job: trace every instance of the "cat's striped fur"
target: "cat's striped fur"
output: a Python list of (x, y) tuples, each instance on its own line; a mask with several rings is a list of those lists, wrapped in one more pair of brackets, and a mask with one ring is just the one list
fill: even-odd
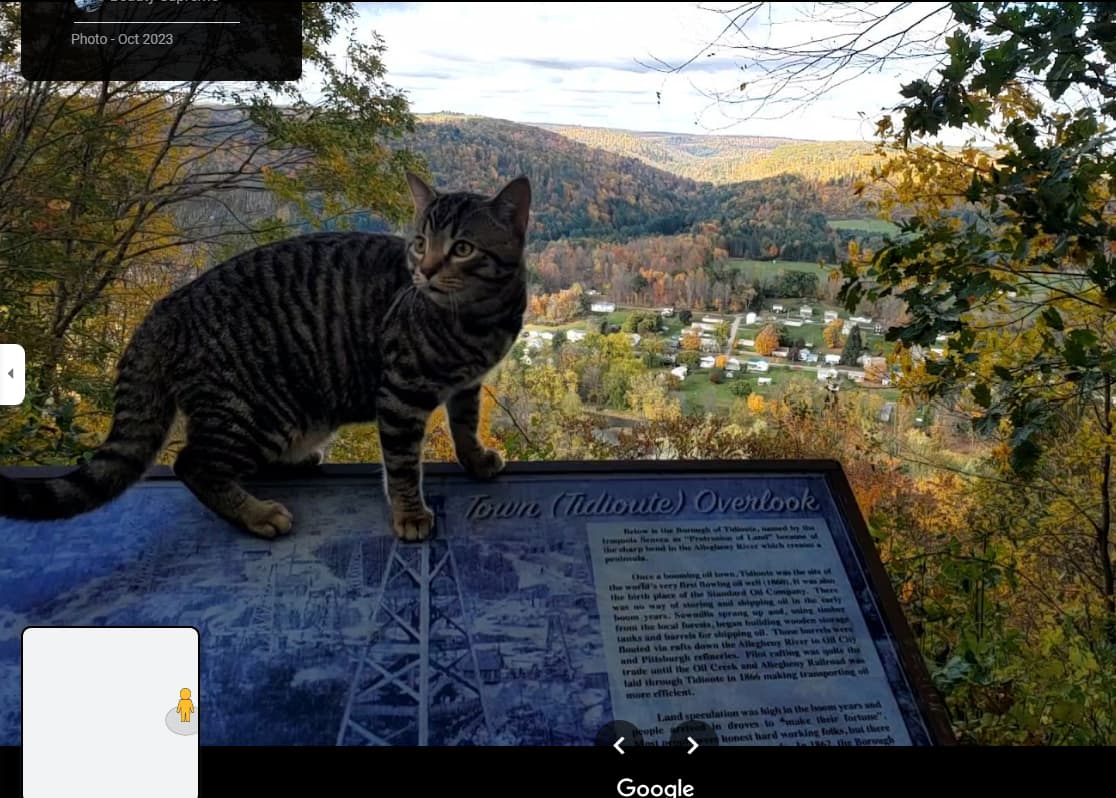
[(416, 210), (413, 238), (353, 232), (303, 235), (245, 252), (210, 270), (158, 302), (139, 327), (119, 363), (115, 412), (109, 436), (86, 464), (60, 479), (18, 481), (0, 476), (0, 515), (29, 519), (69, 518), (111, 501), (144, 475), (161, 449), (177, 411), (187, 418), (187, 443), (177, 458), (173, 470), (203, 503), (220, 516), (265, 538), (289, 532), (293, 519), (285, 506), (251, 496), (240, 483), (271, 463), (321, 461), (330, 436), (341, 425), (377, 421), (383, 455), (385, 488), (396, 535), (407, 540), (425, 540), (434, 520), (424, 500), (421, 457), (427, 419), (444, 402), (458, 459), (470, 475), (489, 479), (504, 467), (499, 453), (484, 448), (477, 435), (480, 384), (485, 375), (506, 356), (521, 329), (527, 299), (524, 249), (531, 194), (527, 178), (515, 179), (493, 198), (471, 193), (438, 193), (409, 173)]

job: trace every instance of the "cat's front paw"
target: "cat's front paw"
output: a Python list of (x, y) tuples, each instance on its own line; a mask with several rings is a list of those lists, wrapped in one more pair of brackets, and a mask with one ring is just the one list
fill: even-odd
[(478, 479), (491, 479), (503, 470), (505, 466), (505, 460), (498, 451), (491, 449), (482, 449), (475, 455), (462, 459), (461, 464), (469, 476)]
[(257, 536), (270, 539), (289, 533), (293, 524), (293, 517), (290, 511), (281, 504), (275, 501), (262, 501), (251, 498), (242, 505), (240, 519), (246, 528)]
[(433, 527), (434, 517), (433, 513), (424, 507), (417, 511), (400, 509), (392, 511), (392, 523), (394, 532), (397, 538), (409, 542), (420, 542), (426, 540), (430, 535)]

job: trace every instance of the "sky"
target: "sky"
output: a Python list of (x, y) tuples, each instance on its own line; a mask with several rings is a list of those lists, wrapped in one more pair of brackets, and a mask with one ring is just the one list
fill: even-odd
[[(772, 4), (710, 50), (703, 51), (725, 27), (728, 4), (651, 3), (359, 3), (362, 31), (376, 31), (384, 40), (388, 82), (406, 93), (416, 114), (449, 111), (533, 123), (566, 124), (681, 133), (780, 136), (798, 139), (871, 141), (876, 121), (887, 107), (898, 103), (900, 83), (933, 67), (917, 60), (901, 72), (892, 67), (859, 76), (809, 104), (794, 102), (788, 91), (778, 95), (784, 102), (762, 108), (719, 101), (712, 93), (734, 90), (727, 98), (740, 98), (739, 84), (763, 85), (755, 64), (730, 46), (743, 38), (774, 44), (805, 44), (843, 29), (829, 10), (818, 12), (819, 4)], [(677, 65), (700, 53), (699, 57), (679, 74), (669, 74), (662, 64)]]

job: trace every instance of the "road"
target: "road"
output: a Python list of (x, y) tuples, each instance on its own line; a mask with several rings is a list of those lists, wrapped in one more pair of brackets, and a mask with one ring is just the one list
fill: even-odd
[(732, 349), (736, 341), (739, 327), (742, 319), (742, 315), (736, 315), (734, 319), (728, 339), (726, 343), (726, 347), (725, 356), (732, 356)]

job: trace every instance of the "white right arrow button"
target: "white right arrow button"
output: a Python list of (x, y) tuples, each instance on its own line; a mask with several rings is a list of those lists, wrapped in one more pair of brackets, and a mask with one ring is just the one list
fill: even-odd
[(693, 753), (699, 746), (697, 742), (691, 737), (687, 737), (687, 739), (692, 745), (691, 749), (686, 753), (689, 755)]

